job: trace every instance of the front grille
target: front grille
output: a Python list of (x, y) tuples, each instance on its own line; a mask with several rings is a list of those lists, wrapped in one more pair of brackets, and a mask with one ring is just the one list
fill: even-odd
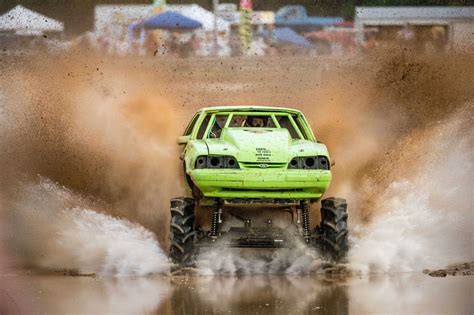
[(304, 190), (301, 188), (288, 189), (282, 188), (267, 189), (263, 188), (249, 189), (235, 188), (222, 188), (223, 191), (242, 192), (260, 191), (261, 192), (273, 192), (277, 191), (282, 192), (301, 192)]
[(245, 168), (257, 168), (261, 169), (270, 168), (274, 169), (275, 168), (286, 168), (287, 164), (288, 163), (273, 163), (255, 162), (240, 162), (241, 166)]

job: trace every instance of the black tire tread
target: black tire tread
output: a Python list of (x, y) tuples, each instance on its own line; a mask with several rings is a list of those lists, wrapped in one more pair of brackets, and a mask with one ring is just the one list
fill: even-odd
[(319, 245), (324, 255), (337, 262), (343, 260), (347, 254), (349, 248), (348, 243), (348, 228), (347, 221), (348, 217), (347, 210), (347, 204), (344, 198), (328, 198), (321, 201), (322, 206), (321, 209), (321, 224), (317, 229)]
[(191, 266), (193, 263), (195, 253), (195, 249), (194, 245), (196, 232), (194, 226), (195, 217), (194, 212), (195, 203), (193, 198), (185, 197), (171, 199), (171, 205), (170, 238), (171, 242), (170, 249), (170, 258), (173, 263), (183, 267)]

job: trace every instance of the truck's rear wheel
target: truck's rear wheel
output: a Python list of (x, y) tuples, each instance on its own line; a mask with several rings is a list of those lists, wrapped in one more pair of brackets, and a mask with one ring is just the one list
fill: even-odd
[(170, 255), (172, 262), (181, 266), (190, 266), (193, 264), (195, 256), (195, 239), (196, 231), (194, 227), (195, 217), (194, 211), (195, 205), (194, 198), (182, 197), (171, 199), (171, 209), (170, 236), (171, 242)]
[(321, 223), (317, 228), (319, 246), (325, 256), (337, 262), (343, 260), (347, 254), (349, 248), (348, 243), (348, 226), (347, 221), (348, 217), (347, 210), (347, 203), (345, 199), (339, 198), (328, 198), (321, 201), (322, 206), (321, 209)]

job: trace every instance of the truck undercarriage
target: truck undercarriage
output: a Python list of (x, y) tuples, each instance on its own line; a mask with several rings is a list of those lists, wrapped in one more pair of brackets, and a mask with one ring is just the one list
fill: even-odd
[[(250, 199), (238, 200), (231, 200), (213, 199), (210, 226), (206, 228), (202, 226), (195, 226), (196, 220), (196, 203), (193, 198), (184, 197), (172, 199), (171, 204), (171, 246), (170, 255), (173, 262), (182, 267), (193, 267), (200, 250), (214, 247), (243, 248), (265, 248), (269, 249), (288, 248), (294, 248), (299, 241), (319, 251), (322, 256), (328, 260), (335, 261), (340, 261), (344, 259), (348, 248), (347, 239), (347, 206), (344, 199), (336, 198), (329, 198), (321, 201), (321, 222), (316, 228), (311, 229), (309, 212), (310, 204), (309, 200), (254, 200)], [(268, 205), (275, 212), (283, 211), (291, 214), (291, 224), (285, 227), (278, 226), (270, 219), (266, 220), (263, 225), (254, 226), (252, 218), (243, 216), (239, 211), (239, 207), (244, 207), (252, 204), (261, 206)], [(223, 216), (232, 220), (233, 225), (223, 230), (224, 221)]]

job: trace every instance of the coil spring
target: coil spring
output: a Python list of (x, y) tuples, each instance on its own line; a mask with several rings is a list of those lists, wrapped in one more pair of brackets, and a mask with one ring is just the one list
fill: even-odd
[(311, 236), (310, 235), (310, 228), (309, 209), (309, 205), (307, 202), (303, 201), (301, 203), (301, 215), (303, 231), (305, 237)]
[(212, 237), (216, 237), (217, 235), (219, 224), (219, 220), (220, 212), (219, 214), (220, 209), (220, 205), (219, 201), (215, 201), (212, 216), (211, 225), (210, 236)]

